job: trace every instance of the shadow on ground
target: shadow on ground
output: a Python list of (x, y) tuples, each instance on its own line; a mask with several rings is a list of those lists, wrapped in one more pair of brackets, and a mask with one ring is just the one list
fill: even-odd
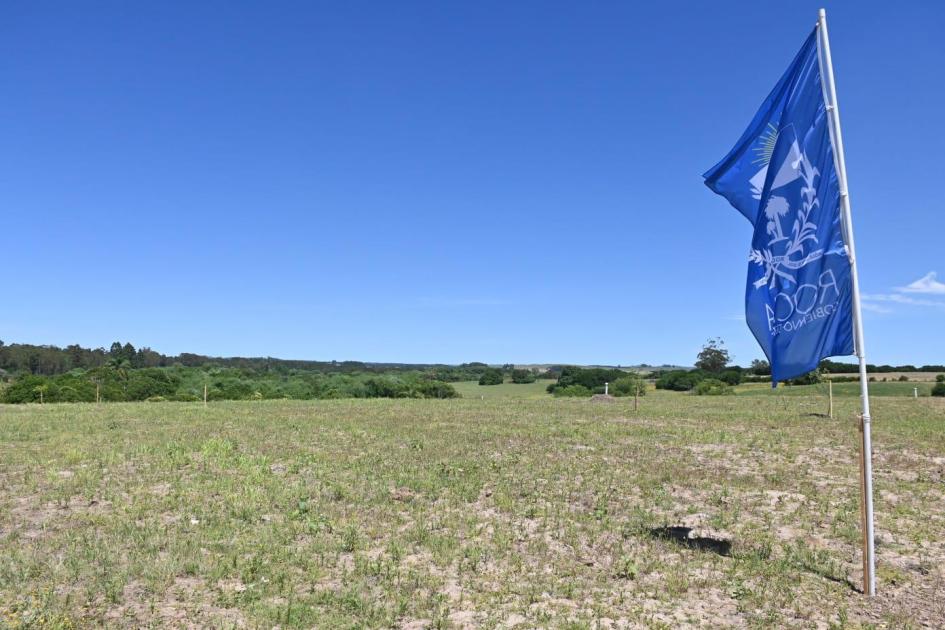
[(692, 528), (681, 526), (666, 526), (651, 529), (650, 534), (652, 538), (671, 541), (687, 548), (715, 553), (721, 556), (729, 557), (731, 553), (731, 541), (717, 538), (697, 536), (691, 537)]
[[(650, 536), (656, 539), (669, 541), (681, 546), (691, 549), (714, 553), (724, 557), (730, 557), (732, 544), (730, 540), (701, 536), (691, 536), (693, 529), (685, 526), (666, 526), (653, 528), (649, 532)], [(815, 574), (830, 581), (844, 585), (857, 592), (862, 592), (862, 588), (848, 578), (838, 576), (831, 571), (811, 563), (803, 562), (798, 565), (799, 569)]]

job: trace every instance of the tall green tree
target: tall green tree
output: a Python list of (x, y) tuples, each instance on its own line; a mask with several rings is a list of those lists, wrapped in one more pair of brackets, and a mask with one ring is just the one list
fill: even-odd
[(704, 371), (717, 374), (722, 372), (730, 360), (730, 354), (724, 346), (724, 343), (720, 337), (713, 339), (709, 339), (697, 356), (695, 367)]

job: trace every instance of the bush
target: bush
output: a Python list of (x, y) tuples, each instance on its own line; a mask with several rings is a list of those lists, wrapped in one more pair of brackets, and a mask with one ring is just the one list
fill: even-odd
[(640, 396), (645, 395), (646, 389), (645, 383), (642, 378), (634, 374), (632, 374), (616, 380), (610, 385), (610, 391), (615, 397), (632, 396), (636, 395), (638, 392)]
[(554, 397), (590, 397), (592, 393), (590, 389), (581, 385), (571, 385), (564, 387), (556, 387), (553, 391)]
[(380, 377), (368, 378), (364, 383), (364, 397), (371, 398), (401, 398), (409, 396), (407, 388), (402, 382), (390, 378)]
[(698, 383), (706, 378), (705, 373), (699, 370), (694, 370), (690, 371), (684, 370), (675, 370), (663, 374), (656, 380), (656, 389), (665, 389), (675, 391), (688, 391), (694, 388)]
[(743, 378), (742, 371), (739, 369), (728, 369), (721, 373), (718, 378), (727, 384), (735, 387), (741, 383)]
[(562, 369), (561, 374), (555, 387), (565, 388), (574, 385), (580, 385), (590, 390), (594, 390), (599, 389), (602, 393), (605, 382), (612, 383), (628, 375), (628, 373), (618, 369), (592, 368), (582, 368), (569, 366)]
[(521, 384), (526, 384), (535, 382), (536, 378), (535, 374), (531, 371), (526, 369), (513, 369), (511, 372), (511, 379), (512, 383)]
[(483, 386), (490, 385), (500, 385), (505, 381), (501, 370), (494, 368), (487, 368), (483, 373), (479, 380), (479, 385)]
[(423, 398), (436, 398), (440, 399), (453, 398), (458, 398), (459, 394), (451, 384), (440, 381), (421, 381), (415, 385), (413, 391)]
[[(43, 387), (48, 387), (49, 379), (41, 376), (35, 376), (29, 375), (18, 378), (8, 387), (3, 392), (3, 402), (18, 404), (33, 402), (39, 402), (40, 398), (39, 390)], [(46, 391), (43, 395), (44, 402), (49, 400)]]
[(901, 375), (898, 380), (901, 382), (905, 382), (909, 381), (909, 379), (907, 375)]
[(716, 379), (708, 378), (699, 382), (695, 387), (693, 391), (696, 395), (729, 395), (734, 393), (731, 387), (723, 381)]
[(945, 383), (945, 374), (938, 374), (936, 377), (935, 381), (938, 383)]
[(822, 373), (819, 368), (817, 368), (799, 377), (785, 381), (789, 385), (810, 385), (822, 382)]
[(933, 387), (931, 391), (931, 396), (941, 397), (945, 397), (945, 381), (938, 381)]

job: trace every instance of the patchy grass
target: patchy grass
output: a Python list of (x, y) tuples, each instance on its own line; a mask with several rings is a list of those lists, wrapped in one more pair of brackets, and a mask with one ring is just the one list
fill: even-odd
[[(769, 383), (748, 383), (737, 386), (736, 392), (743, 395), (793, 396), (808, 397), (826, 397), (828, 393), (828, 384), (824, 382), (819, 384), (798, 386), (786, 386), (782, 384), (776, 389), (772, 389)], [(918, 397), (929, 397), (935, 382), (869, 382), (869, 389), (871, 396), (886, 397), (890, 396), (903, 397), (914, 397), (914, 388), (918, 388)], [(833, 384), (833, 392), (835, 397), (860, 397), (860, 382), (842, 382)]]
[(836, 421), (810, 415), (822, 411), (822, 398), (765, 396), (701, 397), (650, 391), (635, 414), (630, 399), (604, 406), (581, 400), (389, 400), (188, 404), (35, 405), (0, 408), (0, 624), (15, 627), (168, 627), (568, 627), (900, 627), (945, 625), (945, 400), (876, 397), (874, 405), (877, 539), (880, 596), (867, 601), (853, 588), (860, 583), (855, 397), (840, 398)]
[(555, 382), (554, 380), (540, 379), (533, 383), (525, 384), (517, 384), (508, 382), (498, 385), (480, 386), (477, 381), (467, 381), (450, 383), (463, 398), (492, 400), (499, 399), (549, 399), (553, 397), (547, 392), (548, 385)]

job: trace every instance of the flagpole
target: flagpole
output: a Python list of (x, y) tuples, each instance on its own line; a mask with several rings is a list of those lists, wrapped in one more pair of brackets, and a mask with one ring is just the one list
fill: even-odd
[(871, 420), (860, 294), (853, 235), (851, 212), (837, 99), (827, 28), (825, 9), (819, 9), (818, 38), (825, 103), (828, 115), (830, 135), (833, 146), (838, 178), (843, 234), (851, 267), (853, 316), (855, 351), (859, 361), (859, 368), (862, 410), (860, 426), (861, 436), (861, 511), (863, 535), (863, 562), (864, 566), (863, 591), (867, 596), (874, 596), (876, 592), (873, 515)]

